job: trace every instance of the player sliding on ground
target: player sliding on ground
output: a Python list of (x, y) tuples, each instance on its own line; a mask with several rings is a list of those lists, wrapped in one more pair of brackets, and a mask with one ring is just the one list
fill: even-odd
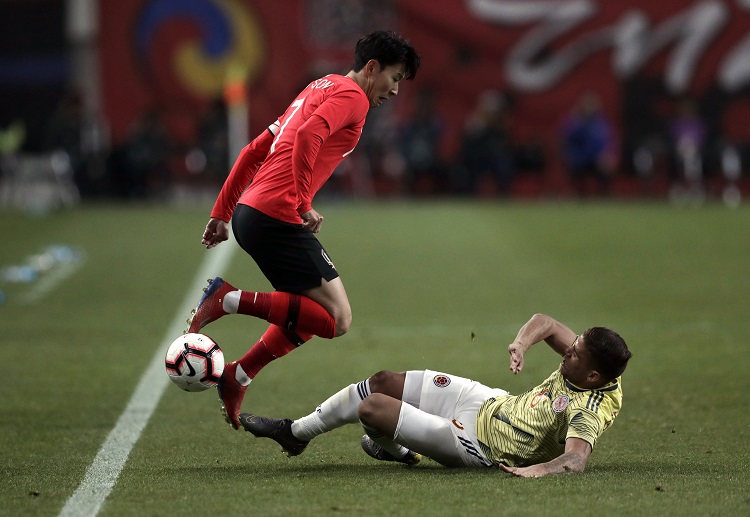
[(522, 327), (509, 347), (511, 371), (516, 374), (523, 370), (525, 354), (532, 345), (544, 341), (564, 358), (559, 367), (542, 383), (523, 394), (514, 396), (501, 389), (491, 388), (469, 379), (429, 370), (401, 372), (382, 371), (359, 383), (350, 385), (326, 400), (312, 414), (296, 420), (268, 418), (242, 413), (239, 419), (244, 428), (256, 436), (274, 439), (291, 456), (300, 454), (314, 437), (347, 424), (361, 423), (366, 431), (361, 443), (365, 452), (376, 459), (414, 465), (424, 455), (448, 467), (498, 467), (506, 472), (521, 477), (537, 477), (552, 474), (583, 471), (595, 442), (612, 423), (620, 410), (622, 402), (621, 376), (631, 356), (626, 344), (617, 333), (602, 327), (590, 328), (579, 335), (549, 316), (537, 313)]
[(400, 81), (414, 79), (421, 61), (410, 43), (394, 32), (376, 31), (361, 38), (356, 45), (352, 68), (346, 75), (330, 74), (312, 82), (300, 93), (278, 120), (243, 149), (222, 188), (202, 237), (202, 243), (209, 249), (228, 239), (230, 218), (236, 242), (253, 258), (276, 292), (257, 292), (240, 290), (218, 277), (210, 281), (189, 324), (188, 332), (197, 333), (207, 324), (227, 314), (234, 313), (255, 316), (271, 323), (266, 332), (239, 360), (227, 364), (217, 388), (226, 420), (235, 428), (239, 428), (238, 416), (246, 388), (262, 368), (272, 361), (289, 353), (316, 335), (328, 339), (345, 334), (351, 325), (352, 314), (346, 291), (332, 260), (314, 234), (320, 232), (324, 217), (312, 208), (313, 197), (343, 159), (351, 153), (359, 141), (368, 111), (398, 94)]

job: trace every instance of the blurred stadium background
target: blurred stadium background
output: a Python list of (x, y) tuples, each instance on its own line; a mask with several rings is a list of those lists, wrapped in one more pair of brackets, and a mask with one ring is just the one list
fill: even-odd
[(3, 204), (39, 212), (81, 199), (190, 199), (214, 195), (240, 147), (277, 117), (306, 82), (325, 73), (346, 73), (357, 37), (375, 28), (391, 28), (410, 38), (424, 58), (417, 81), (405, 85), (396, 100), (372, 112), (358, 148), (320, 195), (378, 198), (433, 195), (491, 198), (508, 197), (540, 198), (597, 195), (665, 198), (693, 204), (716, 198), (736, 207), (749, 189), (745, 172), (750, 162), (750, 71), (750, 3), (746, 0), (682, 0), (611, 2), (596, 0), (385, 0), (381, 1), (295, 0), (272, 2), (249, 0), (126, 0), (115, 2), (88, 0), (0, 1), (0, 142)]

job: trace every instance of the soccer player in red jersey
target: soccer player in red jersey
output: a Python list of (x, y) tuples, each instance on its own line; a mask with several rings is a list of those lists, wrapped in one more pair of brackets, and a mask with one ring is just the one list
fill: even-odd
[(330, 74), (312, 82), (297, 96), (278, 120), (242, 150), (219, 194), (202, 237), (202, 243), (209, 249), (228, 239), (229, 220), (237, 243), (252, 257), (274, 288), (275, 292), (256, 292), (240, 290), (218, 277), (210, 281), (190, 321), (188, 332), (199, 332), (204, 326), (226, 314), (246, 314), (266, 320), (271, 324), (260, 339), (239, 359), (226, 365), (218, 390), (224, 416), (232, 427), (239, 429), (238, 416), (246, 388), (261, 369), (270, 362), (285, 355), (316, 335), (330, 339), (347, 333), (352, 319), (351, 307), (343, 284), (331, 259), (314, 234), (320, 232), (324, 217), (312, 207), (313, 197), (343, 159), (353, 151), (360, 137), (368, 111), (398, 94), (400, 81), (414, 79), (420, 64), (420, 58), (410, 43), (395, 32), (375, 31), (361, 38), (356, 45), (352, 69), (345, 75)]

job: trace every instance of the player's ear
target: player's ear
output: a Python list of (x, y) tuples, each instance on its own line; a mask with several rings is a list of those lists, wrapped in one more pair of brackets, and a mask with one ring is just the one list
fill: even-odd
[(592, 385), (597, 385), (601, 383), (603, 378), (600, 373), (596, 370), (590, 370), (587, 376), (587, 381)]
[(375, 59), (371, 59), (366, 63), (365, 68), (369, 75), (373, 75), (374, 74), (380, 70), (380, 66), (378, 61)]

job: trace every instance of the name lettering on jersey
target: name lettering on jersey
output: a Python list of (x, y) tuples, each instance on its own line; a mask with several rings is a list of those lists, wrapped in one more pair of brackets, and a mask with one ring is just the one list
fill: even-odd
[(324, 78), (322, 78), (314, 81), (310, 83), (309, 87), (312, 89), (325, 89), (330, 87), (334, 85), (335, 84), (331, 81)]
[(560, 413), (565, 410), (568, 406), (570, 402), (570, 397), (566, 394), (561, 394), (553, 401), (552, 408), (555, 413)]

